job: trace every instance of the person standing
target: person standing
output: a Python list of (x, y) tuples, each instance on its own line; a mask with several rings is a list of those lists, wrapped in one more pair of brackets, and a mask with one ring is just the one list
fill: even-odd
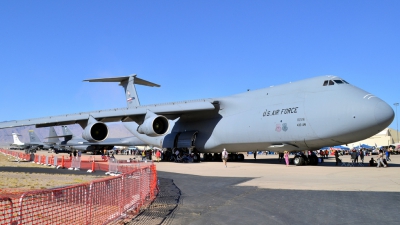
[(284, 156), (284, 155), (286, 151), (283, 153), (279, 153), (279, 162), (281, 162), (283, 160)]
[(358, 158), (360, 153), (357, 151), (356, 150), (356, 154), (355, 161), (353, 162), (358, 163)]
[(390, 149), (386, 149), (386, 153), (385, 151), (386, 157), (386, 161), (388, 161), (386, 162), (391, 161), (390, 158)]
[(360, 158), (362, 162), (363, 164), (364, 162), (363, 163), (364, 160), (364, 152), (362, 148), (360, 151)]
[(224, 147), (222, 154), (221, 153), (221, 157), (225, 166), (226, 167), (227, 167), (228, 153)]
[(143, 162), (146, 158), (146, 154), (144, 150), (142, 150), (142, 160)]
[(257, 152), (258, 151), (253, 151), (254, 158), (256, 161)]
[(339, 160), (339, 154), (337, 149), (335, 152), (335, 154), (336, 166), (338, 166)]
[(383, 156), (384, 158), (383, 153), (383, 151), (381, 150), (379, 150), (379, 152), (377, 160), (377, 168), (380, 167), (381, 163), (385, 168), (386, 166), (383, 161)]
[(355, 163), (357, 155), (356, 151), (357, 150), (353, 149), (351, 155), (352, 163)]
[(157, 150), (156, 155), (156, 161), (159, 162), (160, 160), (161, 154), (160, 150)]
[(284, 151), (284, 158), (286, 163), (286, 167), (290, 166), (289, 165), (289, 152), (288, 151)]

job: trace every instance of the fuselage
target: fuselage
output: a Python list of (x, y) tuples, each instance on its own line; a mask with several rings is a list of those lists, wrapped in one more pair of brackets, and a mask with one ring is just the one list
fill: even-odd
[(377, 97), (348, 83), (336, 76), (323, 76), (314, 78), (253, 91), (227, 97), (210, 99), (210, 101), (219, 101), (220, 108), (216, 114), (205, 120), (180, 120), (175, 124), (173, 131), (197, 130), (198, 134), (196, 139), (195, 146), (200, 152), (221, 152), (223, 148), (227, 148), (229, 152), (238, 152), (259, 150), (290, 151), (311, 150), (323, 147), (350, 143), (367, 138), (379, 132), (388, 126), (394, 120), (394, 112), (389, 105)]

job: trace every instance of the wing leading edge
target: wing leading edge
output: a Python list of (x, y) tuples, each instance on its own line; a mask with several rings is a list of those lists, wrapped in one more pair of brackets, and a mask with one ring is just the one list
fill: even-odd
[(169, 115), (208, 110), (215, 110), (219, 102), (214, 102), (210, 99), (203, 99), (201, 100), (188, 101), (142, 106), (138, 106), (130, 108), (119, 108), (79, 113), (45, 117), (32, 119), (8, 121), (0, 123), (0, 129), (3, 128), (17, 127), (21, 126), (36, 125), (36, 127), (44, 127), (64, 125), (74, 124), (77, 123), (84, 127), (90, 115), (100, 122), (114, 122), (123, 121), (132, 116), (142, 116), (146, 114), (147, 110), (149, 110), (157, 114)]

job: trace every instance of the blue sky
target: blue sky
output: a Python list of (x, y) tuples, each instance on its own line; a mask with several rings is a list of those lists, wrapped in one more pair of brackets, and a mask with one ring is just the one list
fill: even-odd
[[(267, 1), (222, 1), (87, 1), (41, 1), (18, 0), (14, 1), (0, 1), (0, 76), (1, 80), (0, 99), (0, 121), (24, 119), (78, 112), (121, 107), (126, 105), (123, 90), (115, 84), (81, 82), (85, 79), (127, 75), (135, 73), (139, 77), (160, 84), (162, 88), (137, 87), (141, 104), (149, 104), (212, 97), (224, 96), (321, 75), (331, 74), (340, 76), (349, 82), (378, 96), (391, 105), (400, 101), (397, 87), (400, 83), (400, 1), (336, 0), (328, 1)], [(396, 129), (396, 119), (390, 127)]]

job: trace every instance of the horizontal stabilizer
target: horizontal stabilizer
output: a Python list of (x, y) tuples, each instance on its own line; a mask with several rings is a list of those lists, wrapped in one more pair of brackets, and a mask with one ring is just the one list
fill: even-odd
[(140, 105), (139, 99), (136, 91), (135, 84), (147, 86), (152, 87), (160, 87), (160, 85), (138, 78), (136, 74), (132, 74), (132, 75), (121, 77), (101, 78), (84, 80), (84, 81), (93, 82), (119, 82), (119, 85), (123, 87), (125, 91), (125, 95), (128, 108), (135, 107)]
[(153, 87), (160, 87), (160, 85), (150, 82), (140, 78), (138, 78), (136, 74), (134, 74), (129, 76), (117, 77), (106, 78), (88, 79), (83, 81), (94, 82), (121, 82), (128, 81), (130, 77), (134, 76), (134, 82), (132, 83), (136, 84)]

